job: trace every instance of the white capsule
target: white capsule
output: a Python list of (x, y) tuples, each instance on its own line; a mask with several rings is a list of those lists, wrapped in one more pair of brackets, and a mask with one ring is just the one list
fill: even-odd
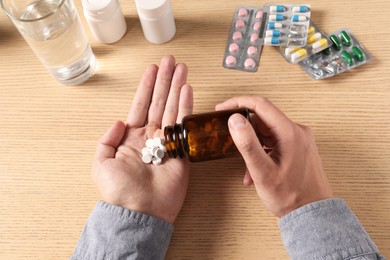
[(149, 148), (148, 147), (144, 147), (141, 152), (142, 154), (143, 155), (148, 154), (152, 154)]
[(266, 33), (266, 38), (267, 36), (276, 37), (280, 37), (281, 35), (281, 34), (280, 30), (267, 30)]
[(310, 9), (306, 6), (296, 6), (292, 8), (292, 12), (304, 13), (309, 12)]
[(269, 15), (269, 21), (283, 21), (285, 19), (283, 15), (279, 14), (271, 14), (273, 15)]
[(160, 165), (162, 163), (162, 159), (157, 157), (153, 157), (152, 162), (154, 165)]
[(145, 143), (146, 147), (151, 148), (154, 146), (153, 141), (153, 139), (148, 139)]
[(270, 30), (277, 29), (281, 29), (283, 28), (283, 24), (281, 23), (273, 22), (269, 22), (267, 26), (267, 29)]
[(313, 42), (312, 48), (314, 49), (318, 49), (323, 47), (327, 45), (328, 44), (327, 39), (324, 38), (324, 39), (319, 40), (314, 43)]
[(285, 56), (288, 56), (288, 58), (291, 54), (292, 53), (300, 49), (299, 47), (287, 47), (285, 50)]
[(302, 49), (300, 50), (299, 50), (291, 54), (291, 61), (294, 63), (298, 62), (298, 60), (300, 60), (307, 55), (307, 53), (306, 49)]
[(270, 12), (285, 12), (286, 10), (286, 8), (285, 7), (281, 5), (276, 5), (278, 6), (270, 6)]
[(278, 37), (268, 37), (270, 36), (264, 38), (264, 43), (267, 44), (271, 44), (276, 45), (280, 44), (280, 38)]
[(312, 44), (321, 39), (322, 37), (321, 33), (319, 32), (317, 33), (316, 33), (313, 35), (309, 37), (308, 36), (307, 43), (308, 44)]
[(295, 22), (304, 22), (308, 20), (308, 18), (306, 16), (302, 15), (293, 15), (291, 18), (292, 21)]
[(149, 164), (151, 161), (152, 163), (153, 155), (151, 154), (146, 154), (142, 156), (142, 161), (147, 164)]

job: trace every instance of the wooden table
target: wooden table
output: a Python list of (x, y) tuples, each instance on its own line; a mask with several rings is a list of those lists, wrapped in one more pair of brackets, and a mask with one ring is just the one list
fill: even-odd
[[(128, 31), (122, 40), (110, 46), (96, 42), (87, 28), (90, 41), (99, 63), (95, 76), (82, 86), (64, 87), (53, 80), (4, 14), (0, 16), (0, 259), (66, 259), (72, 254), (86, 220), (99, 197), (90, 177), (90, 167), (97, 140), (116, 119), (125, 119), (141, 75), (148, 63), (158, 63), (164, 54), (173, 54), (178, 60), (189, 65), (189, 82), (194, 87), (195, 112), (212, 111), (216, 103), (236, 95), (264, 95), (274, 102), (294, 121), (311, 126), (315, 133), (325, 168), (336, 196), (344, 198), (354, 211), (384, 255), (390, 256), (390, 76), (389, 0), (358, 1), (347, 0), (340, 2), (312, 1), (312, 20), (327, 33), (343, 27), (348, 27), (374, 57), (372, 62), (331, 79), (316, 81), (307, 76), (299, 66), (288, 64), (272, 46), (263, 48), (259, 71), (252, 73), (228, 70), (221, 66), (227, 36), (234, 10), (239, 5), (262, 6), (262, 1), (192, 1), (176, 0), (172, 2), (178, 32), (172, 41), (163, 45), (152, 45), (144, 39), (133, 1), (122, 1), (121, 5), (128, 24)], [(167, 259), (289, 259), (281, 242), (276, 218), (264, 208), (253, 188), (245, 188), (242, 184), (244, 166), (241, 160), (217, 161), (192, 165), (189, 191), (184, 206), (176, 224)], [(81, 0), (75, 2), (83, 23), (87, 27), (81, 8)]]

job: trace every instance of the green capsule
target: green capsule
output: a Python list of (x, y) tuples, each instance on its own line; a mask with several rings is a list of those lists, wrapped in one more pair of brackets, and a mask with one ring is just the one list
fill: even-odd
[(343, 46), (344, 45), (349, 47), (350, 45), (351, 47), (352, 41), (350, 37), (347, 32), (343, 31), (341, 31), (340, 36)]
[(360, 47), (354, 46), (353, 45), (352, 50), (353, 54), (355, 59), (356, 60), (360, 62), (364, 60), (364, 53), (358, 48)]
[(330, 38), (331, 42), (332, 40), (333, 45), (332, 45), (334, 49), (339, 51), (340, 49), (341, 51), (342, 45), (339, 39), (336, 35), (331, 35)]
[(326, 56), (329, 56), (332, 52), (331, 47), (329, 47), (325, 49), (321, 52)]
[(352, 66), (354, 62), (353, 59), (352, 55), (345, 50), (344, 49), (341, 53), (341, 58), (347, 65)]

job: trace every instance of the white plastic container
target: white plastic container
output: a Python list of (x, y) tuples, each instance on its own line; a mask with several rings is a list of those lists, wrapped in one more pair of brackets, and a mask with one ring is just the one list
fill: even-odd
[(160, 44), (167, 42), (172, 39), (175, 34), (176, 30), (174, 19), (171, 8), (170, 0), (135, 0), (135, 3), (145, 38), (151, 43)]
[(121, 9), (118, 0), (82, 0), (84, 15), (92, 33), (96, 40), (106, 44), (113, 43), (121, 39), (125, 33), (127, 29), (127, 25)]

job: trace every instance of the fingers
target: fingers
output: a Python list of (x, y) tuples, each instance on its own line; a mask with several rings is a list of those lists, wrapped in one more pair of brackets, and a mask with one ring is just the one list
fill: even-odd
[(125, 133), (126, 127), (126, 125), (121, 121), (116, 121), (103, 136), (99, 141), (96, 149), (96, 153), (95, 155), (96, 159), (100, 162), (105, 160), (106, 159), (110, 158), (114, 158), (117, 148), (120, 144), (122, 140)]
[(253, 181), (250, 174), (248, 170), (245, 173), (243, 181), (244, 186), (251, 186), (253, 183)]
[(181, 123), (182, 118), (188, 115), (192, 114), (193, 110), (193, 90), (191, 86), (187, 84), (182, 87), (180, 95), (179, 106), (178, 113), (176, 121), (177, 123)]
[(162, 126), (171, 125), (175, 123), (178, 115), (179, 109), (179, 101), (181, 97), (182, 87), (186, 83), (187, 79), (188, 69), (185, 64), (177, 64), (175, 68), (170, 88), (168, 97), (163, 115), (162, 122)]
[(234, 97), (216, 106), (216, 110), (226, 109), (230, 109), (242, 107), (245, 107), (256, 114), (259, 118), (263, 125), (267, 130), (263, 130), (260, 134), (266, 135), (270, 135), (277, 140), (284, 136), (286, 137), (290, 135), (290, 130), (294, 124), (289, 118), (267, 99), (263, 97)]
[(143, 127), (146, 123), (150, 104), (155, 84), (158, 71), (158, 67), (153, 64), (148, 67), (144, 73), (141, 79), (129, 113), (127, 120), (127, 124), (131, 127)]
[[(160, 128), (162, 123), (162, 119), (167, 101), (171, 86), (175, 69), (176, 62), (174, 56), (167, 55), (162, 58), (158, 72), (150, 105), (148, 115), (148, 125), (152, 125), (156, 126)], [(185, 76), (185, 81), (187, 74), (186, 72), (180, 77), (177, 77), (181, 79), (179, 80), (175, 78), (178, 82), (182, 81), (182, 77)], [(176, 97), (171, 99), (177, 99)], [(174, 102), (174, 100), (171, 101)]]
[[(240, 114), (233, 114), (229, 119), (228, 124), (230, 133), (235, 144), (242, 156), (246, 164), (248, 170), (251, 174), (251, 178), (252, 178), (255, 184), (260, 184), (264, 183), (264, 180), (269, 178), (270, 175), (275, 171), (276, 165), (272, 159), (268, 156), (262, 147), (252, 126), (246, 118)], [(249, 184), (249, 181), (247, 177), (244, 181), (244, 185), (245, 183)]]
[(127, 123), (129, 127), (142, 127), (146, 125), (151, 125), (160, 128), (167, 125), (171, 125), (175, 123), (180, 112), (182, 116), (192, 112), (193, 101), (192, 100), (192, 88), (189, 86), (186, 87), (183, 98), (187, 104), (181, 101), (182, 89), (187, 80), (188, 69), (185, 64), (176, 64), (175, 58), (171, 55), (167, 55), (162, 58), (159, 69), (156, 65), (150, 65), (146, 70), (141, 80), (128, 116)]

